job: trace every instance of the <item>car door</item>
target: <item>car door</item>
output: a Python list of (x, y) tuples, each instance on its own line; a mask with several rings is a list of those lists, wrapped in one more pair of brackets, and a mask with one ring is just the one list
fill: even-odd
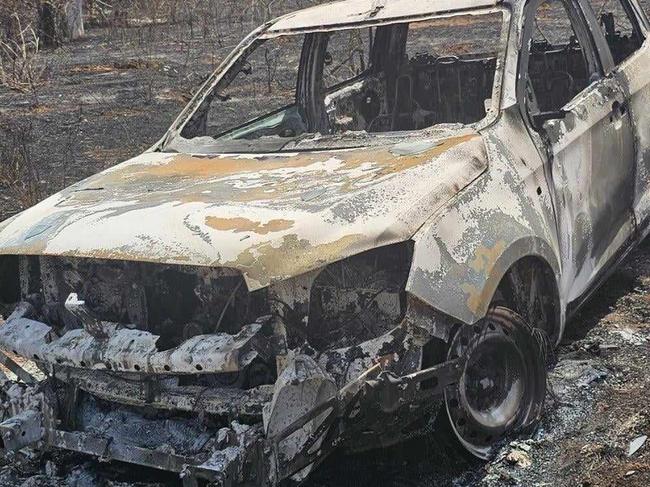
[(585, 17), (576, 0), (531, 0), (527, 6), (524, 28), (524, 46), (528, 46), (527, 60), (522, 68), (526, 78), (525, 110), (532, 126), (540, 133), (550, 160), (550, 184), (554, 193), (558, 234), (563, 262), (562, 291), (570, 304), (587, 294), (596, 279), (616, 257), (634, 233), (634, 220), (632, 211), (634, 182), (634, 136), (623, 89), (616, 78), (603, 76), (601, 60), (590, 32), (594, 19)]
[(644, 237), (650, 230), (650, 112), (648, 108), (650, 104), (650, 42), (648, 38), (648, 20), (636, 0), (587, 0), (598, 18), (602, 41), (611, 55), (611, 64), (608, 68), (609, 75), (616, 78), (626, 93), (626, 100), (636, 137), (636, 172), (634, 194), (634, 210), (641, 234)]

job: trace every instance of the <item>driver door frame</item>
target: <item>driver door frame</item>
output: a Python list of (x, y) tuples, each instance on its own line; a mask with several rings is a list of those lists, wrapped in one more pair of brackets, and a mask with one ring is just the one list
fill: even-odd
[[(604, 245), (595, 246), (601, 235), (595, 235), (591, 228), (581, 228), (575, 220), (573, 190), (582, 190), (583, 194), (576, 197), (589, 198), (594, 185), (590, 182), (581, 188), (576, 188), (570, 184), (578, 180), (581, 175), (571, 174), (572, 168), (566, 168), (566, 162), (558, 161), (557, 149), (561, 150), (558, 158), (563, 160), (562, 153), (570, 144), (561, 147), (560, 138), (569, 135), (579, 118), (576, 114), (584, 108), (589, 98), (599, 97), (612, 108), (612, 116), (619, 116), (624, 129), (632, 136), (631, 145), (633, 149), (633, 128), (628, 114), (616, 113), (616, 107), (625, 103), (625, 95), (617, 80), (605, 74), (613, 63), (609, 50), (591, 30), (599, 28), (595, 20), (585, 15), (582, 0), (560, 0), (564, 5), (575, 33), (584, 51), (590, 73), (595, 79), (564, 106), (562, 110), (539, 126), (535, 126), (531, 116), (531, 109), (527, 96), (528, 70), (530, 54), (528, 43), (532, 40), (537, 10), (543, 0), (528, 0), (524, 6), (517, 80), (517, 98), (521, 114), (533, 139), (545, 157), (546, 173), (555, 211), (556, 226), (563, 268), (561, 290), (569, 304), (569, 312), (579, 306), (590, 294), (610, 268), (620, 260), (634, 241), (636, 228), (633, 209), (634, 203), (631, 197), (629, 204), (623, 203), (618, 220), (611, 223), (613, 231), (605, 237)], [(588, 175), (593, 174), (592, 168), (602, 154), (585, 152), (581, 153), (574, 150), (574, 156), (588, 154), (591, 159), (586, 165)], [(631, 172), (628, 182), (633, 186), (635, 164), (633, 152), (627, 168)], [(577, 133), (575, 141), (579, 143), (581, 137), (592, 137), (590, 132)], [(599, 208), (591, 207), (592, 212), (598, 216)], [(619, 178), (619, 183), (626, 181), (624, 175)], [(604, 166), (601, 158), (600, 170)]]

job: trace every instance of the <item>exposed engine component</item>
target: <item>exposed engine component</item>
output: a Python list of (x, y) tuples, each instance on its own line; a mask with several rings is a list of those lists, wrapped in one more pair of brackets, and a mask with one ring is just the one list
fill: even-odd
[(6, 317), (10, 313), (12, 305), (20, 300), (19, 262), (19, 258), (14, 256), (0, 256), (0, 316)]
[(312, 288), (308, 326), (309, 343), (319, 350), (353, 346), (380, 336), (394, 328), (404, 317), (406, 301), (404, 290), (410, 267), (412, 252), (412, 243), (407, 243), (377, 249), (330, 265), (317, 277)]
[(171, 348), (194, 336), (220, 332), (237, 333), (243, 325), (269, 313), (264, 291), (249, 293), (240, 274), (228, 269), (211, 269), (177, 266), (163, 266), (144, 263), (81, 259), (41, 257), (37, 258), (25, 258), (23, 279), (30, 295), (38, 294), (42, 303), (42, 313), (49, 323), (59, 330), (82, 327), (80, 320), (67, 310), (64, 305), (70, 294), (75, 293), (98, 319), (108, 322), (127, 324), (160, 336), (158, 347), (163, 350)]

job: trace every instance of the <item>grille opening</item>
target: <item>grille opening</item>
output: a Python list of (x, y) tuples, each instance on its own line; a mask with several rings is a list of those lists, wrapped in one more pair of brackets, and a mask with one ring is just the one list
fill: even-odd
[(241, 274), (229, 269), (218, 269), (133, 262), (45, 257), (40, 257), (40, 288), (44, 304), (42, 313), (47, 322), (60, 332), (81, 327), (79, 320), (66, 311), (63, 304), (70, 293), (76, 293), (96, 317), (103, 321), (125, 325), (160, 336), (156, 346), (162, 351), (174, 348), (193, 336), (220, 332), (235, 334), (244, 326), (269, 313), (266, 290), (249, 293)]

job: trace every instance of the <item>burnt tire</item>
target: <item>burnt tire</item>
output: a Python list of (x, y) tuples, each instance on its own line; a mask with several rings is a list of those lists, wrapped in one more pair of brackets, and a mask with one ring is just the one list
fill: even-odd
[(505, 307), (493, 307), (485, 318), (475, 325), (461, 327), (452, 340), (448, 353), (448, 360), (465, 356), (467, 360), (460, 381), (446, 389), (444, 399), (448, 424), (455, 438), (468, 453), (481, 459), (487, 459), (492, 455), (493, 447), (512, 434), (532, 427), (539, 421), (543, 409), (547, 377), (546, 362), (547, 344), (537, 331), (532, 329), (517, 313)]

